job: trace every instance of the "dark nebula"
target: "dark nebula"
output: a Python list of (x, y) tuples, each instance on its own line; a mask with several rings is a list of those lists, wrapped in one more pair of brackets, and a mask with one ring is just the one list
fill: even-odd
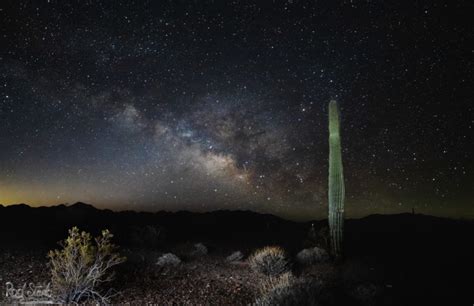
[(347, 215), (353, 217), (376, 213), (394, 213), (411, 211), (451, 217), (474, 217), (472, 157), (472, 74), (472, 4), (466, 1), (80, 1), (3, 1), (0, 5), (0, 203), (8, 204), (24, 202), (33, 205), (49, 205), (80, 201), (110, 209), (204, 211), (220, 209), (246, 209), (300, 219), (322, 218), (326, 213), (328, 148), (327, 105), (334, 98), (341, 104), (343, 158), (347, 189)]

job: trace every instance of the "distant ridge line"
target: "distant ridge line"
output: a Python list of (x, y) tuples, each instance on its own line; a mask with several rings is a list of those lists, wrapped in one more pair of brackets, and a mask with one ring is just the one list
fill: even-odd
[[(125, 213), (131, 213), (153, 215), (173, 215), (188, 214), (192, 215), (223, 214), (250, 214), (255, 216), (270, 217), (298, 223), (319, 222), (327, 220), (327, 218), (304, 221), (298, 221), (279, 216), (269, 213), (263, 213), (250, 210), (231, 210), (225, 209), (213, 210), (201, 212), (185, 210), (170, 211), (166, 210), (152, 211), (130, 210), (131, 209), (117, 210), (113, 210), (106, 208), (98, 208), (93, 205), (79, 201), (75, 203), (71, 204), (66, 203), (49, 206), (33, 206), (23, 203), (6, 205), (0, 203), (0, 208), (7, 209), (21, 208), (32, 209), (53, 209), (57, 208), (68, 209), (77, 209), (101, 212), (107, 212), (116, 214)], [(346, 218), (346, 221), (351, 220), (359, 220), (394, 217), (411, 217), (411, 216), (441, 219), (443, 220), (466, 221), (474, 221), (471, 219), (455, 218), (443, 217), (419, 213), (413, 214), (409, 212), (401, 212), (403, 213), (391, 214), (383, 214), (377, 213), (358, 218)]]

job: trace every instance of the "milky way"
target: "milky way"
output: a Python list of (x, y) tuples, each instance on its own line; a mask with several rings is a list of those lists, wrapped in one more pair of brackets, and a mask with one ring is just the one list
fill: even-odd
[(354, 1), (328, 4), (312, 1), (264, 2), (192, 1), (20, 1), (1, 4), (0, 147), (0, 204), (25, 202), (36, 206), (81, 201), (112, 209), (161, 210), (185, 210), (247, 209), (301, 219), (322, 218), (327, 210), (327, 102), (336, 98), (341, 105), (343, 157), (347, 187), (347, 209), (349, 216), (412, 211), (459, 217), (474, 217), (472, 202), (472, 138), (472, 65), (467, 41), (473, 38), (465, 3), (436, 2), (377, 3)]

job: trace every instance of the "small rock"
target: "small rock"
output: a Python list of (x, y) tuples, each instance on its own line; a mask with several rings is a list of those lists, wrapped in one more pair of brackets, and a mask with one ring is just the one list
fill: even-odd
[(171, 253), (166, 253), (159, 257), (159, 258), (156, 263), (156, 265), (163, 266), (176, 266), (180, 264), (181, 262), (180, 258), (175, 255)]
[(241, 261), (244, 257), (243, 253), (241, 251), (237, 251), (226, 257), (226, 261), (228, 262), (232, 262)]
[(312, 248), (304, 249), (297, 254), (296, 258), (299, 263), (306, 265), (327, 261), (329, 258), (327, 251), (323, 249), (318, 247), (316, 247)]

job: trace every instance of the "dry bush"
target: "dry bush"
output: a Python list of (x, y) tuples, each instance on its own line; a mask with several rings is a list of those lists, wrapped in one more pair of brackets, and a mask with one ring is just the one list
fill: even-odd
[(313, 280), (307, 279), (297, 279), (289, 273), (285, 273), (279, 278), (274, 278), (274, 280), (265, 284), (266, 288), (262, 288), (262, 296), (255, 301), (253, 305), (259, 305), (265, 306), (278, 305), (294, 306), (303, 305), (322, 305), (321, 300), (325, 301), (321, 296), (321, 284)]
[(95, 244), (93, 243), (91, 235), (85, 231), (81, 232), (75, 227), (69, 230), (69, 235), (67, 239), (60, 243), (63, 249), (50, 251), (48, 255), (50, 260), (52, 279), (52, 289), (57, 302), (62, 303), (77, 303), (85, 301), (99, 303), (108, 303), (113, 294), (110, 290), (104, 293), (100, 290), (103, 283), (111, 281), (114, 275), (111, 271), (111, 268), (125, 261), (125, 258), (120, 256), (117, 252), (117, 247), (110, 242), (113, 236), (108, 230), (103, 230), (100, 237), (95, 238)]
[(291, 266), (289, 261), (284, 250), (280, 247), (274, 246), (265, 247), (256, 251), (249, 259), (249, 263), (251, 268), (255, 271), (263, 274), (269, 276), (276, 276), (282, 274), (291, 270)]
[(276, 288), (276, 287), (289, 286), (294, 282), (296, 281), (296, 277), (290, 272), (287, 272), (277, 276), (272, 276), (266, 277), (262, 279), (259, 285), (259, 289), (260, 295), (264, 296)]

